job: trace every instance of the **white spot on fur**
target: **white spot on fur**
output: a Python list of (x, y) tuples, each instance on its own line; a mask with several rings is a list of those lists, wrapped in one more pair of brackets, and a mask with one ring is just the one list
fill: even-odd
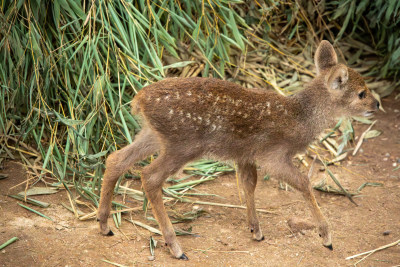
[(188, 91), (187, 94), (189, 96), (193, 95), (192, 94), (191, 91)]
[(267, 110), (267, 114), (270, 115), (271, 114), (271, 110), (270, 107), (271, 109), (270, 102), (267, 102), (266, 104)]

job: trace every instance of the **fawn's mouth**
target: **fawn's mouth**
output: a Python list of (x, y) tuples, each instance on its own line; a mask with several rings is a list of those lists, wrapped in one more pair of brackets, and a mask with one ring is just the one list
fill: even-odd
[(367, 111), (363, 113), (363, 116), (366, 117), (372, 116), (375, 112), (376, 111)]

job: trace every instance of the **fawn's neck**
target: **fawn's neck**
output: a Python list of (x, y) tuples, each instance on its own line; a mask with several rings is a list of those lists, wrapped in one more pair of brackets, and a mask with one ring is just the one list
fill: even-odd
[(336, 106), (337, 106), (331, 97), (324, 85), (322, 81), (317, 79), (313, 81), (313, 82), (306, 86), (306, 88), (297, 94), (293, 96), (293, 100), (301, 107), (301, 116), (304, 123), (314, 131), (314, 137), (328, 127), (332, 125), (340, 114)]

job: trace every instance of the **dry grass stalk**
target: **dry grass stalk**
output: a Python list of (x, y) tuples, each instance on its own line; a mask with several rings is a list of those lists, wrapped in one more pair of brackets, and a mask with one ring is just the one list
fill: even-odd
[(395, 246), (399, 244), (400, 244), (400, 239), (396, 241), (386, 245), (379, 247), (375, 249), (358, 254), (351, 256), (347, 257), (346, 260), (348, 260), (361, 256), (368, 254), (368, 255), (363, 258), (354, 265), (356, 265), (357, 264), (368, 257), (369, 256), (378, 251), (391, 247)]
[(360, 137), (358, 142), (352, 154), (354, 157), (360, 148), (364, 140), (365, 135), (368, 133), (368, 132), (373, 126), (376, 122), (376, 119), (368, 128), (368, 129), (364, 131)]

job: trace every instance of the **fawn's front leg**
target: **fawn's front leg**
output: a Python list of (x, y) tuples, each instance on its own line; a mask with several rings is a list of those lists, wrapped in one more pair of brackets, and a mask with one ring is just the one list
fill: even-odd
[(333, 249), (332, 245), (330, 228), (328, 223), (321, 211), (318, 205), (313, 192), (311, 184), (308, 177), (302, 174), (298, 169), (293, 166), (290, 159), (287, 159), (280, 162), (279, 169), (274, 169), (274, 174), (278, 176), (282, 180), (286, 182), (293, 187), (301, 192), (313, 215), (317, 222), (318, 226), (319, 235), (323, 240), (323, 245), (331, 250)]
[(247, 210), (247, 215), (248, 223), (254, 239), (258, 241), (264, 240), (264, 237), (260, 228), (259, 221), (256, 212), (255, 204), (254, 199), (254, 194), (257, 182), (257, 174), (256, 165), (252, 163), (238, 163), (238, 172), (242, 182), (244, 189), (245, 196), (246, 200)]
[[(312, 190), (312, 188), (309, 182), (308, 183), (307, 189), (303, 192), (303, 196), (308, 204), (314, 217), (317, 220), (318, 224), (318, 229), (320, 237), (322, 237), (323, 241), (323, 245), (331, 250), (333, 250), (332, 242), (331, 238), (331, 234), (329, 225), (327, 221), (323, 215), (318, 205)], [(307, 177), (305, 176), (304, 176), (307, 180), (308, 181)]]

